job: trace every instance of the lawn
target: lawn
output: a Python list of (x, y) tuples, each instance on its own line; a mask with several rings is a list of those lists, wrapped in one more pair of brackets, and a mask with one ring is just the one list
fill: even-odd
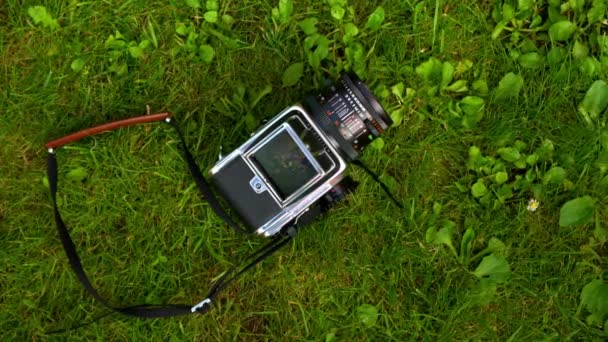
[[(327, 341), (480, 340), (608, 340), (608, 40), (608, 0), (516, 0), (498, 1), (414, 0), (369, 2), (357, 0), (292, 1), (229, 0), (107, 1), (32, 1), (0, 0), (0, 293), (0, 335), (3, 341), (62, 339), (87, 340), (323, 340)], [(378, 174), (405, 207), (399, 210), (371, 178), (351, 166), (347, 172), (361, 184), (347, 200), (299, 232), (294, 241), (242, 277), (217, 297), (209, 313), (166, 319), (136, 319), (113, 313), (79, 329), (53, 333), (97, 318), (109, 312), (86, 292), (71, 270), (55, 229), (47, 176), (45, 142), (107, 121), (166, 111), (173, 113), (202, 171), (208, 171), (221, 151), (236, 149), (265, 118), (269, 118), (346, 70), (356, 72), (370, 87), (396, 123), (364, 152), (361, 159)], [(200, 197), (182, 159), (175, 134), (164, 124), (145, 124), (88, 138), (58, 150), (59, 176), (58, 204), (93, 284), (115, 305), (178, 303), (193, 304), (203, 299), (218, 275), (267, 242), (263, 237), (240, 235), (230, 230)]]

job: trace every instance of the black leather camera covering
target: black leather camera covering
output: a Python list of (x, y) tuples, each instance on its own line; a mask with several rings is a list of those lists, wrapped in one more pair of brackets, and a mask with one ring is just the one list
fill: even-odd
[(252, 188), (249, 181), (256, 176), (243, 159), (239, 156), (230, 161), (223, 167), (221, 173), (217, 177), (213, 177), (213, 181), (222, 195), (241, 218), (250, 228), (262, 226), (281, 210), (281, 209), (268, 192), (256, 193)]

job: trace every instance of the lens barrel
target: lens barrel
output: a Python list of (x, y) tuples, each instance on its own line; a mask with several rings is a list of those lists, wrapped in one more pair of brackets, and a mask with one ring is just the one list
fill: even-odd
[(330, 138), (335, 147), (344, 155), (351, 160), (355, 160), (364, 147), (385, 131), (393, 122), (365, 84), (355, 74), (342, 74), (339, 80), (322, 91), (319, 95), (309, 96), (304, 100), (304, 104), (311, 112), (314, 120)]

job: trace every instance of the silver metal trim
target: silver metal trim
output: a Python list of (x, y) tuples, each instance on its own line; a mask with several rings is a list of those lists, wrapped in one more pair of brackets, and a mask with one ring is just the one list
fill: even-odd
[[(326, 173), (312, 155), (303, 142), (288, 123), (284, 123), (276, 129), (253, 148), (243, 156), (245, 161), (250, 168), (254, 169), (256, 174), (261, 177), (269, 184), (268, 188), (274, 199), (279, 202), (281, 207), (284, 207), (287, 202), (288, 204), (291, 200), (307, 190), (312, 183), (323, 177)], [(285, 131), (287, 132), (311, 164), (316, 172), (316, 175), (310, 179), (293, 193), (285, 198), (283, 198), (279, 195), (278, 190), (274, 188), (272, 182), (264, 177), (264, 173), (252, 159), (254, 155), (276, 137)]]
[(204, 305), (212, 303), (210, 298), (207, 298), (197, 304), (191, 307), (191, 311), (192, 313), (196, 312), (196, 311), (204, 306)]
[[(216, 163), (209, 172), (211, 176), (215, 175), (226, 165), (235, 158), (242, 157), (255, 175), (263, 179), (266, 183), (271, 184), (250, 160), (249, 156), (253, 153), (252, 150), (258, 150), (273, 136), (286, 129), (311, 162), (323, 172), (308, 182), (292, 195), (283, 200), (276, 194), (272, 186), (267, 187), (269, 192), (282, 210), (260, 227), (256, 228), (256, 233), (267, 237), (276, 234), (288, 223), (299, 216), (333, 187), (341, 181), (346, 167), (346, 162), (337, 151), (335, 146), (315, 123), (305, 109), (298, 104), (285, 109), (263, 126), (250, 138), (246, 142)], [(294, 111), (298, 111), (320, 138), (331, 153), (330, 160), (338, 160), (338, 165), (334, 165), (327, 171), (323, 170), (303, 142), (287, 122), (282, 124), (269, 134), (269, 130), (278, 123), (285, 120), (285, 116)], [(303, 193), (310, 190), (310, 186), (328, 174), (334, 175), (321, 184), (315, 184), (316, 188), (304, 197), (296, 201), (292, 201)]]
[(259, 178), (258, 176), (254, 176), (250, 181), (249, 183), (252, 189), (258, 194), (263, 193), (263, 192), (268, 190), (266, 186), (264, 181)]

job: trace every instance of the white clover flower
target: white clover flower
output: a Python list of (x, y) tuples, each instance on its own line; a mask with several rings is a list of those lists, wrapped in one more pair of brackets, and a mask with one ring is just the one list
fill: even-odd
[(532, 198), (531, 198), (528, 203), (527, 210), (531, 212), (535, 212), (538, 208), (539, 207), (539, 203), (536, 199)]

